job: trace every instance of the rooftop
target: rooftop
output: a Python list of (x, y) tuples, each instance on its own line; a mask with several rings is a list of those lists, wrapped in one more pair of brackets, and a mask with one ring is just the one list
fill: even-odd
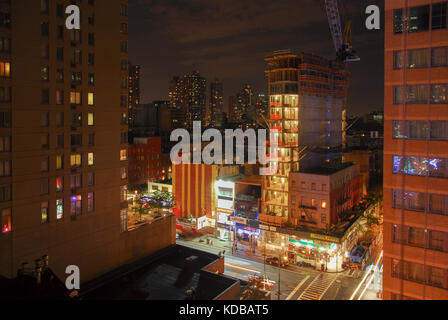
[(348, 162), (344, 163), (338, 163), (337, 165), (333, 166), (327, 166), (325, 165), (308, 169), (302, 170), (298, 173), (310, 174), (321, 175), (332, 175), (338, 172), (354, 165), (355, 164), (351, 162)]
[(195, 299), (202, 300), (214, 300), (231, 287), (238, 284), (239, 280), (224, 275), (220, 275), (204, 269), (219, 260), (219, 256), (178, 245), (174, 245), (163, 249), (141, 260), (119, 268), (83, 285), (80, 295), (83, 300), (183, 300), (190, 299), (186, 292), (194, 287)]

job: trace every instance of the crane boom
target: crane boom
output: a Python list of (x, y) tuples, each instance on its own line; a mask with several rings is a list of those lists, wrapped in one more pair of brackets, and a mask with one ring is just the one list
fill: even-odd
[(325, 0), (325, 2), (329, 24), (333, 39), (336, 52), (339, 52), (342, 48), (343, 41), (342, 40), (342, 30), (339, 11), (338, 7), (337, 0)]

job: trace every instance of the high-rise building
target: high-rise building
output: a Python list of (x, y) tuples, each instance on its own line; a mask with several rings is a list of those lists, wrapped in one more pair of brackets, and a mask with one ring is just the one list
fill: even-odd
[(384, 256), (383, 283), (384, 299), (391, 300), (414, 299), (448, 299), (448, 110), (446, 106), (448, 99), (448, 28), (447, 13), (448, 1), (411, 0), (409, 1), (386, 1), (385, 48), (384, 177)]
[(288, 184), (290, 173), (321, 166), (342, 163), (342, 114), (345, 107), (349, 73), (345, 71), (342, 64), (309, 54), (296, 54), (289, 50), (285, 50), (266, 56), (269, 94), (269, 122), (271, 129), (277, 129), (279, 133), (278, 142), (278, 172), (272, 176), (266, 176), (264, 180), (263, 215), (274, 216), (280, 226), (289, 219), (289, 188)]
[[(24, 261), (31, 263), (48, 254), (53, 269), (59, 277), (64, 277), (67, 265), (78, 265), (82, 283), (133, 260), (174, 243), (174, 219), (155, 228), (144, 228), (129, 233), (127, 227), (127, 214), (128, 206), (126, 194), (128, 161), (128, 126), (121, 119), (127, 119), (128, 108), (127, 0), (93, 1), (39, 1), (33, 0), (9, 1), (1, 0), (0, 7), (1, 54), (0, 59), (1, 95), (0, 110), (0, 159), (0, 210), (1, 220), (0, 243), (0, 275), (13, 278)], [(74, 3), (79, 5), (83, 17), (80, 30), (68, 30), (65, 25), (65, 7)]]
[(140, 103), (140, 65), (135, 65), (129, 64), (128, 68), (129, 68), (128, 88), (129, 94), (128, 100), (129, 118), (129, 126), (131, 131), (134, 120), (133, 115), (133, 111)]
[(182, 77), (175, 77), (170, 81), (169, 94), (171, 107), (173, 108), (172, 118), (173, 120), (173, 128), (183, 128), (191, 131), (193, 126), (193, 121), (202, 121), (202, 125), (205, 126), (206, 108), (206, 79), (202, 77), (198, 71), (196, 71), (190, 74), (187, 74)]
[(255, 105), (254, 96), (254, 94), (252, 88), (250, 84), (245, 84), (241, 91), (236, 94), (236, 103), (234, 106), (234, 113), (236, 122), (240, 122), (248, 119), (247, 118), (247, 117), (249, 109), (250, 108)]
[(224, 102), (223, 101), (223, 84), (217, 79), (215, 79), (210, 85), (210, 111), (211, 121), (210, 125), (215, 126), (221, 122), (220, 120), (222, 117), (221, 115), (223, 111)]

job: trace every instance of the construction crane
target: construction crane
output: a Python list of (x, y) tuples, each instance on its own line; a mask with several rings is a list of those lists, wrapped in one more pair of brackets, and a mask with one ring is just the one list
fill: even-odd
[(337, 55), (337, 60), (343, 62), (353, 62), (360, 61), (360, 59), (355, 52), (352, 47), (352, 39), (351, 20), (349, 19), (346, 23), (344, 33), (342, 33), (341, 22), (338, 6), (338, 0), (325, 0), (325, 4), (330, 27)]

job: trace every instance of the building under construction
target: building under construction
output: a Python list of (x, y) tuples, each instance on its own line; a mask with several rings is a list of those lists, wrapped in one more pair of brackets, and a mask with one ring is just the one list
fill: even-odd
[(305, 53), (295, 53), (290, 50), (283, 50), (267, 55), (265, 59), (269, 94), (269, 128), (279, 130), (278, 170), (276, 175), (264, 177), (263, 211), (259, 218), (260, 222), (280, 226), (289, 220), (288, 206), (289, 186), (289, 177), (291, 172), (297, 172), (325, 165), (337, 167), (341, 163), (345, 134), (345, 115), (349, 73), (344, 69), (346, 64)]

